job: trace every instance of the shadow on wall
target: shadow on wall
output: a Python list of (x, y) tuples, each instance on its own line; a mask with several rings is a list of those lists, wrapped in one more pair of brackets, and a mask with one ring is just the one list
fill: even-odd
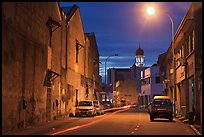
[[(22, 128), (23, 126), (23, 98), (21, 98), (21, 99), (18, 103), (18, 124), (17, 122), (18, 128)], [(14, 125), (12, 120), (10, 121), (13, 128), (13, 125), (15, 129), (15, 125)]]

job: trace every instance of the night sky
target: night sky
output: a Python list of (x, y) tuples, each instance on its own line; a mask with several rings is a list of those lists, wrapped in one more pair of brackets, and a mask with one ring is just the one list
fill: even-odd
[(147, 15), (145, 10), (147, 5), (153, 5), (158, 8), (169, 12), (173, 19), (175, 24), (175, 33), (182, 20), (189, 8), (191, 3), (189, 2), (124, 2), (60, 2), (60, 7), (67, 7), (71, 6), (75, 4), (80, 7), (80, 12), (85, 33), (94, 32), (95, 34), (97, 43), (100, 57), (100, 75), (102, 75), (104, 81), (105, 67), (105, 59), (110, 55), (117, 54), (120, 56), (114, 56), (109, 58), (107, 62), (107, 68), (128, 68), (133, 65), (135, 57), (135, 52), (139, 46), (144, 50), (145, 60), (145, 66), (150, 66), (157, 62), (158, 55), (162, 53), (166, 52), (171, 43), (171, 23), (169, 17), (165, 14), (156, 14), (152, 16)]

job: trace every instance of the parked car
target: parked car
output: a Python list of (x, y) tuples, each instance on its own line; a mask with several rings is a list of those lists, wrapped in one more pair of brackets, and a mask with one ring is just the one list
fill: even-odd
[(93, 101), (96, 108), (96, 114), (99, 115), (104, 114), (103, 105), (97, 100), (95, 100)]
[(173, 119), (173, 106), (171, 101), (169, 97), (167, 96), (155, 96), (152, 101), (148, 106), (148, 112), (150, 115), (150, 120), (153, 121), (154, 121), (155, 118), (166, 118), (170, 120), (168, 121), (172, 121)]
[(93, 118), (96, 114), (96, 109), (94, 105), (94, 102), (90, 100), (86, 100), (88, 101), (81, 101), (77, 104), (79, 105), (76, 105), (76, 110), (75, 115), (78, 116), (93, 116)]
[(102, 101), (103, 105), (104, 105), (104, 109), (112, 108), (113, 106), (111, 102), (109, 101)]

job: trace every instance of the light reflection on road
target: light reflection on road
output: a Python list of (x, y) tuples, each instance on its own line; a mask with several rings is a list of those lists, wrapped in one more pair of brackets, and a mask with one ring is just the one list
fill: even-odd
[(51, 135), (55, 135), (60, 134), (66, 132), (67, 132), (81, 128), (92, 125), (105, 119), (115, 114), (123, 111), (126, 111), (130, 108), (129, 107), (119, 110), (117, 110), (114, 112), (110, 114), (106, 115), (103, 115), (105, 116), (101, 118), (90, 122), (82, 125), (69, 128), (68, 128), (64, 130), (58, 131), (51, 134)]

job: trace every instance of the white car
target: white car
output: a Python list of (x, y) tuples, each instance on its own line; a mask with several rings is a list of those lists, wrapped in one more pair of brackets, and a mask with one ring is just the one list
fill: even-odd
[(76, 107), (75, 116), (93, 116), (93, 118), (96, 114), (96, 109), (94, 105), (93, 101), (89, 100), (85, 101), (80, 101)]
[(97, 100), (95, 100), (93, 101), (96, 108), (96, 113), (97, 115), (101, 115), (104, 114), (103, 105)]

